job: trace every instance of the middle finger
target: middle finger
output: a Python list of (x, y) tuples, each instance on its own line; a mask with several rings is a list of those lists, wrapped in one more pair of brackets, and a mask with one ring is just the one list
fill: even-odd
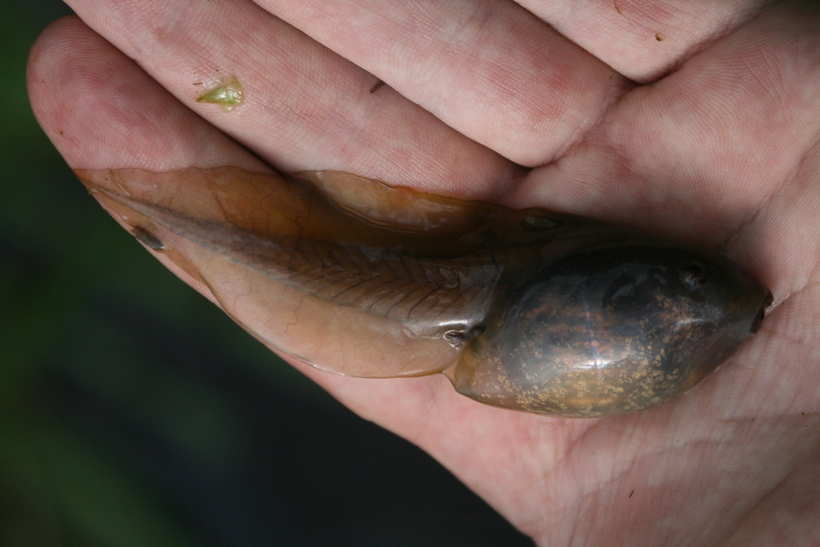
[(455, 129), (517, 163), (535, 167), (552, 161), (590, 128), (630, 83), (623, 76), (553, 30), (550, 26), (513, 2), (494, 0), (428, 0), (387, 2), (380, 0), (257, 0), (260, 5), (303, 31), (342, 56), (367, 69)]

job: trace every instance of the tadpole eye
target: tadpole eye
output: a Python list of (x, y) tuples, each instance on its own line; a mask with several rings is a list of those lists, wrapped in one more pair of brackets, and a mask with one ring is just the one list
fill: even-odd
[(703, 263), (700, 261), (696, 260), (688, 263), (681, 268), (680, 273), (680, 280), (689, 290), (695, 290), (701, 287), (706, 281), (707, 275)]

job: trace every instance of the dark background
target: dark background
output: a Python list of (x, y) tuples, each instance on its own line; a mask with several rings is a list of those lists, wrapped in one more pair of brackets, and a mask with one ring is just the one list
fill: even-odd
[(73, 176), (35, 122), (26, 98), (24, 77), (27, 52), (39, 32), (53, 19), (70, 12), (59, 0), (0, 1), (0, 206), (0, 546), (189, 546), (322, 545), (459, 546), (532, 545), (423, 451), (374, 425), (360, 419), (262, 347), (204, 299), (167, 272), (106, 215)]

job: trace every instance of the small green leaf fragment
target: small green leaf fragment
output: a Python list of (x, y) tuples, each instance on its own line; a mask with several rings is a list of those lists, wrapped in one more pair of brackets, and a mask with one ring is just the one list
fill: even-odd
[(229, 111), (242, 103), (243, 97), (243, 90), (241, 84), (236, 76), (232, 76), (228, 81), (198, 97), (195, 101), (199, 102), (212, 103), (221, 105), (224, 111)]

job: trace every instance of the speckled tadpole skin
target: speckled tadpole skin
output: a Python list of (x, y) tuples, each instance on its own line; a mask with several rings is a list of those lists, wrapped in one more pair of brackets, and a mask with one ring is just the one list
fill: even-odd
[(632, 412), (658, 404), (686, 391), (720, 364), (759, 328), (771, 292), (718, 254), (642, 235), (621, 227), (539, 209), (511, 210), (500, 206), (425, 194), (340, 172), (309, 172), (288, 177), (248, 172), (233, 166), (157, 173), (134, 169), (75, 171), (90, 191), (146, 245), (208, 288), (226, 312), (257, 337), (288, 354), (327, 372), (364, 377), (416, 376), (444, 372), (460, 393), (490, 405), (539, 413), (586, 417)]

